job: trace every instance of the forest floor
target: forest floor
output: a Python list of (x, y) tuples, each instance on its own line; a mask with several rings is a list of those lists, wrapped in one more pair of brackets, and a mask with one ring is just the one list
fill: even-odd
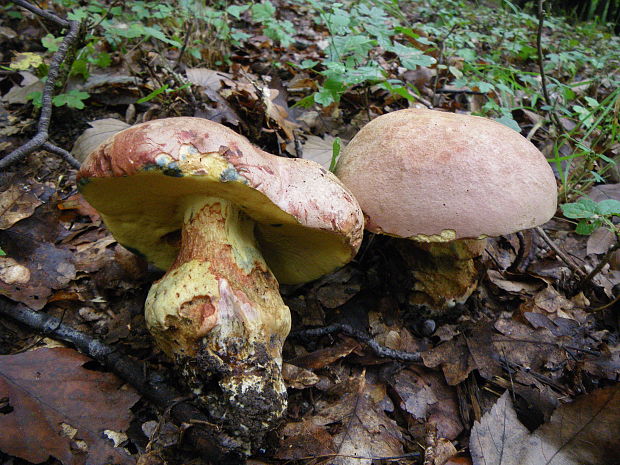
[[(187, 2), (39, 2), (62, 18), (84, 21), (82, 40), (72, 52), (73, 65), (61, 69), (49, 131), (50, 140), (80, 161), (111, 133), (140, 122), (174, 116), (197, 116), (228, 125), (271, 154), (312, 159), (330, 168), (336, 146), (345, 145), (365, 123), (384, 113), (410, 107), (487, 116), (515, 129), (534, 143), (548, 159), (557, 178), (559, 207), (554, 218), (539, 229), (490, 239), (477, 264), (479, 284), (469, 299), (445, 312), (432, 312), (412, 302), (411, 245), (400, 239), (367, 233), (356, 259), (339, 271), (302, 286), (282, 286), (281, 292), (292, 313), (293, 335), (285, 342), (283, 372), (289, 396), (287, 415), (247, 462), (253, 464), (592, 464), (620, 464), (620, 340), (619, 335), (620, 257), (617, 220), (620, 213), (620, 179), (615, 161), (620, 161), (620, 39), (599, 25), (570, 23), (555, 16), (540, 17), (509, 4), (455, 1), (327, 3), (321, 0), (197, 6)], [(16, 306), (57, 317), (66, 325), (144, 363), (147, 370), (164, 374), (163, 382), (184, 393), (171, 361), (155, 345), (145, 325), (143, 307), (150, 285), (162, 274), (117, 244), (99, 216), (77, 193), (76, 170), (56, 154), (39, 149), (0, 172), (0, 314)], [(2, 316), (0, 329), (0, 464), (200, 464), (211, 462), (185, 441), (194, 424), (179, 422), (117, 376), (54, 337)], [(43, 80), (66, 31), (12, 3), (0, 7), (0, 150), (4, 157), (36, 134)], [(313, 337), (302, 330), (331, 327), (337, 329)], [(400, 355), (422, 353), (419, 363), (404, 362)]]

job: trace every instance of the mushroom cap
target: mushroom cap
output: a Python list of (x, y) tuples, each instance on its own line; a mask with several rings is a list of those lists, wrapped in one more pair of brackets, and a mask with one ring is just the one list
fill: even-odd
[(553, 172), (542, 153), (530, 142), (515, 131), (497, 122), (481, 117), (419, 109), (406, 109), (382, 115), (364, 126), (344, 149), (336, 168), (336, 174), (357, 198), (366, 216), (366, 228), (371, 231), (428, 242), (443, 242), (456, 239), (502, 235), (530, 228), (548, 221), (556, 211), (557, 186)]
[(161, 269), (168, 269), (179, 251), (178, 234), (184, 219), (183, 203), (188, 196), (200, 195), (224, 198), (236, 202), (239, 208), (256, 222), (255, 237), (266, 261), (279, 282), (291, 284), (310, 281), (347, 263), (357, 253), (363, 234), (363, 214), (355, 198), (333, 174), (312, 161), (274, 156), (251, 145), (247, 139), (222, 125), (201, 118), (179, 117), (151, 121), (133, 126), (114, 135), (88, 156), (78, 172), (78, 188), (89, 203), (99, 211), (106, 225), (119, 242), (127, 248), (142, 255)]

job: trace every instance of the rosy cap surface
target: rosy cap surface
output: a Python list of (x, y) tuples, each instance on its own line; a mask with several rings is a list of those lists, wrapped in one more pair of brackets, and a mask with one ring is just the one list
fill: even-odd
[(420, 109), (408, 109), (385, 114), (373, 120), (360, 130), (343, 151), (336, 169), (336, 174), (357, 198), (367, 218), (366, 228), (372, 231), (424, 241), (440, 241), (502, 235), (530, 228), (548, 221), (556, 211), (557, 186), (553, 172), (542, 153), (530, 142), (512, 129), (486, 118)]
[(334, 175), (312, 161), (274, 156), (251, 145), (248, 140), (222, 125), (200, 118), (179, 117), (151, 121), (137, 125), (117, 133), (88, 156), (78, 174), (78, 186), (87, 201), (100, 212), (107, 226), (121, 244), (143, 255), (161, 269), (167, 269), (178, 253), (178, 244), (175, 239), (183, 220), (182, 202), (189, 196), (221, 197), (235, 202), (239, 208), (256, 222), (255, 235), (264, 257), (276, 277), (283, 283), (297, 283), (312, 280), (347, 263), (358, 250), (363, 235), (363, 217), (358, 202)]

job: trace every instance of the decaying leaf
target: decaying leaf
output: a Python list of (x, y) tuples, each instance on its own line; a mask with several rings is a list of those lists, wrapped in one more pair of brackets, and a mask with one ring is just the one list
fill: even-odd
[(617, 453), (620, 447), (620, 386), (615, 386), (598, 390), (579, 398), (573, 404), (564, 404), (555, 411), (550, 421), (531, 434), (518, 420), (508, 393), (504, 393), (493, 408), (473, 427), (470, 440), (470, 448), (475, 465), (485, 465), (491, 463), (505, 465), (560, 465), (611, 464), (617, 462)]
[(33, 185), (25, 183), (12, 183), (7, 189), (0, 193), (0, 230), (5, 230), (9, 228), (19, 221), (32, 215), (37, 207), (44, 203), (38, 199), (36, 192), (41, 190), (37, 188), (37, 183)]
[(337, 385), (329, 397), (317, 402), (315, 406), (316, 415), (307, 417), (301, 422), (290, 423), (283, 430), (285, 439), (277, 455), (280, 458), (291, 460), (332, 455), (327, 462), (334, 465), (370, 465), (373, 458), (397, 456), (403, 454), (402, 441), (402, 433), (397, 423), (386, 415), (385, 409), (393, 409), (382, 383), (377, 383), (363, 369)]
[(126, 122), (112, 118), (106, 118), (104, 119), (96, 120), (89, 123), (91, 127), (85, 130), (76, 140), (71, 153), (75, 158), (81, 162), (102, 143), (119, 131), (125, 129), (130, 126)]
[(133, 460), (129, 454), (109, 439), (111, 435), (118, 439), (118, 433), (128, 428), (131, 417), (130, 407), (140, 398), (133, 390), (122, 387), (122, 382), (112, 374), (88, 370), (82, 367), (90, 359), (70, 349), (38, 349), (14, 355), (0, 356), (0, 398), (8, 398), (8, 404), (0, 415), (0, 449), (7, 453), (38, 464), (52, 456), (68, 465), (132, 464)]
[(335, 138), (329, 135), (325, 135), (323, 138), (313, 135), (306, 136), (306, 141), (303, 145), (303, 158), (312, 160), (322, 165), (325, 169), (329, 169), (331, 163), (333, 152), (333, 145)]

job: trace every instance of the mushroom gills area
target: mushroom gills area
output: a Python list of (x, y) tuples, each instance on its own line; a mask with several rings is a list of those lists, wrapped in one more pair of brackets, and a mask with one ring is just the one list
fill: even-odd
[(286, 389), (281, 375), (282, 345), (290, 329), (290, 312), (280, 296), (278, 283), (262, 257), (254, 237), (255, 223), (231, 201), (214, 197), (188, 196), (183, 201), (184, 214), (179, 255), (166, 274), (151, 287), (145, 306), (147, 325), (161, 347), (181, 369), (184, 382), (206, 402), (214, 420), (247, 444), (249, 451), (258, 444), (266, 432), (274, 426), (286, 409)]
[(436, 317), (444, 314), (446, 310), (465, 302), (477, 287), (479, 271), (477, 260), (483, 252), (486, 245), (486, 239), (462, 239), (446, 242), (398, 241), (398, 248), (409, 268), (415, 281), (408, 300), (410, 304), (423, 306), (430, 310), (431, 316)]

